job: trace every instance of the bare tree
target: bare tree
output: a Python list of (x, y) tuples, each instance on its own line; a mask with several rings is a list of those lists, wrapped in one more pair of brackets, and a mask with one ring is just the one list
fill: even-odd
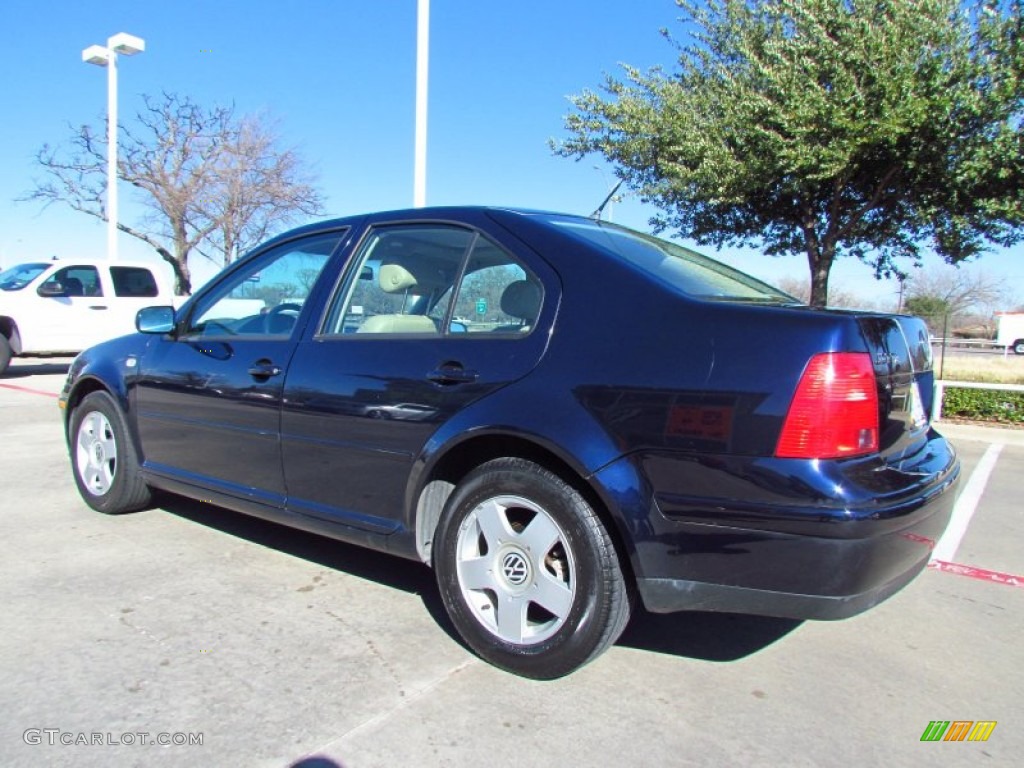
[(1003, 282), (981, 271), (971, 271), (953, 266), (926, 270), (915, 270), (907, 280), (907, 310), (920, 315), (928, 321), (933, 333), (941, 334), (944, 328), (965, 329), (969, 326), (982, 326), (990, 335), (994, 328), (994, 318), (995, 312), (1013, 303), (1014, 299), (1007, 285)]
[[(118, 223), (119, 229), (151, 246), (174, 270), (177, 292), (188, 294), (191, 289), (190, 253), (222, 252), (225, 264), (245, 246), (298, 213), (313, 215), (321, 213), (321, 196), (302, 172), (302, 164), (294, 150), (277, 150), (278, 136), (253, 117), (236, 118), (232, 107), (203, 108), (186, 97), (164, 93), (159, 101), (144, 96), (145, 107), (137, 116), (135, 125), (120, 127), (118, 176), (139, 191), (139, 200), (148, 212), (135, 224)], [(22, 199), (42, 201), (47, 205), (58, 202), (105, 221), (106, 139), (87, 125), (73, 130), (68, 153), (45, 144), (36, 157), (48, 176)]]
[(789, 276), (779, 279), (776, 284), (778, 288), (791, 296), (799, 299), (804, 302), (809, 303), (810, 297), (810, 285), (809, 281)]
[[(866, 300), (855, 294), (836, 286), (832, 286), (829, 291), (828, 298), (828, 307), (869, 309), (877, 307), (878, 302)], [(783, 277), (777, 284), (780, 290), (805, 302), (810, 303), (811, 291), (811, 284), (809, 280), (790, 277)]]
[(225, 266), (246, 251), (262, 242), (274, 228), (295, 221), (298, 215), (313, 216), (322, 215), (322, 202), (295, 149), (277, 150), (279, 139), (272, 122), (262, 116), (245, 116), (232, 128), (216, 167), (216, 189), (202, 201), (200, 206), (206, 220), (217, 222), (217, 226), (197, 249), (212, 260), (216, 256)]

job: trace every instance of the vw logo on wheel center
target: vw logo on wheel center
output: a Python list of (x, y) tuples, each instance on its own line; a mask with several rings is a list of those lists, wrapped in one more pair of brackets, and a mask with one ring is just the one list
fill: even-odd
[(526, 582), (529, 576), (529, 564), (525, 557), (517, 551), (512, 551), (507, 553), (502, 557), (501, 564), (502, 573), (507, 582), (513, 586), (521, 586)]

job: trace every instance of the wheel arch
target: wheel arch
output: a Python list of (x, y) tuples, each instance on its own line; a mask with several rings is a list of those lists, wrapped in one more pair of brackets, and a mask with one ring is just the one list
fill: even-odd
[(541, 440), (521, 435), (493, 432), (472, 435), (449, 447), (422, 469), (407, 507), (412, 515), (410, 528), (415, 534), (416, 555), (423, 562), (431, 566), (433, 540), (447, 501), (457, 485), (468, 473), (485, 462), (498, 458), (511, 457), (529, 460), (554, 473), (580, 493), (602, 521), (615, 547), (622, 568), (630, 582), (634, 581), (632, 557), (612, 502), (602, 487), (575, 462)]
[[(114, 399), (123, 414), (127, 415), (128, 409), (127, 397), (123, 391), (119, 391), (100, 378), (94, 375), (83, 375), (75, 383), (73, 388), (69, 391), (64, 409), (64, 421), (65, 437), (69, 440), (69, 434), (71, 414), (88, 395), (98, 391), (104, 391)], [(133, 438), (137, 439), (131, 424), (127, 425)]]
[(17, 324), (13, 318), (8, 316), (0, 316), (0, 334), (6, 338), (12, 351), (15, 355), (22, 353), (22, 344), (19, 330)]
[[(123, 407), (116, 393), (93, 378), (75, 388), (74, 406), (66, 409), (65, 429), (75, 482), (83, 501), (94, 510), (107, 514), (120, 514), (145, 508), (150, 504), (152, 497), (151, 490), (138, 471), (139, 452)], [(85, 429), (86, 420), (98, 415), (99, 420), (91, 419), (89, 428)], [(84, 412), (82, 416), (76, 416), (80, 407)], [(90, 398), (95, 398), (96, 402), (90, 406)]]

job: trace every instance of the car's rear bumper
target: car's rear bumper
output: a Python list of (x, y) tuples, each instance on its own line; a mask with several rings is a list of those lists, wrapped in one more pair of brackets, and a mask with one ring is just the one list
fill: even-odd
[(681, 611), (707, 611), (762, 615), (798, 619), (836, 620), (850, 617), (872, 608), (909, 584), (927, 564), (927, 556), (917, 565), (886, 584), (858, 594), (845, 595), (798, 594), (718, 584), (713, 584), (666, 578), (638, 579), (638, 589), (646, 609), (654, 613), (663, 613)]
[(837, 619), (855, 615), (886, 599), (911, 581), (925, 566), (952, 513), (960, 467), (954, 451), (943, 438), (931, 432), (899, 456), (860, 461), (822, 462), (728, 457), (714, 460), (664, 452), (635, 456), (632, 463), (650, 490), (645, 512), (623, 522), (644, 607), (653, 612), (688, 610), (722, 611), (811, 619)]

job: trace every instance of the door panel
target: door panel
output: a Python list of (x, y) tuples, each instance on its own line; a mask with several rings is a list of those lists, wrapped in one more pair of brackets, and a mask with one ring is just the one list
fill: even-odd
[(282, 375), (252, 375), (258, 363), (283, 369), (294, 347), (290, 340), (235, 340), (185, 341), (163, 340), (147, 351), (136, 389), (136, 405), (141, 444), (145, 447), (144, 467), (148, 470), (167, 474), (185, 482), (214, 486), (226, 493), (247, 497), (261, 497), (269, 503), (282, 504), (285, 493), (280, 468), (278, 436)]
[(302, 330), (315, 309), (314, 287), (343, 233), (333, 231), (288, 242), (244, 262), (195, 299), (175, 334), (154, 339), (140, 363), (134, 395), (145, 470), (184, 482), (283, 507), (285, 496), (279, 438), (281, 397), (284, 375)]
[[(404, 493), (413, 462), (437, 426), (468, 405), (529, 372), (538, 363), (545, 345), (542, 333), (522, 339), (472, 339), (453, 335), (426, 339), (377, 338), (349, 338), (307, 341), (298, 346), (287, 374), (282, 417), (282, 447), (290, 509), (372, 530), (395, 530), (401, 517)], [(475, 374), (470, 382), (438, 383), (432, 374), (445, 367)]]
[(290, 510), (373, 531), (390, 532), (399, 528), (410, 469), (431, 435), (453, 414), (533, 370), (544, 352), (557, 300), (556, 282), (542, 265), (528, 265), (473, 229), (440, 224), (374, 227), (364, 238), (345, 283), (336, 292), (320, 334), (299, 344), (287, 373), (282, 410), (282, 454)]
[(72, 265), (56, 271), (42, 285), (50, 286), (59, 284), (65, 295), (40, 297), (46, 308), (38, 313), (38, 326), (41, 332), (37, 337), (45, 340), (45, 344), (36, 347), (31, 351), (72, 351), (81, 350), (115, 335), (107, 295), (109, 288), (101, 279), (99, 269), (90, 265)]

